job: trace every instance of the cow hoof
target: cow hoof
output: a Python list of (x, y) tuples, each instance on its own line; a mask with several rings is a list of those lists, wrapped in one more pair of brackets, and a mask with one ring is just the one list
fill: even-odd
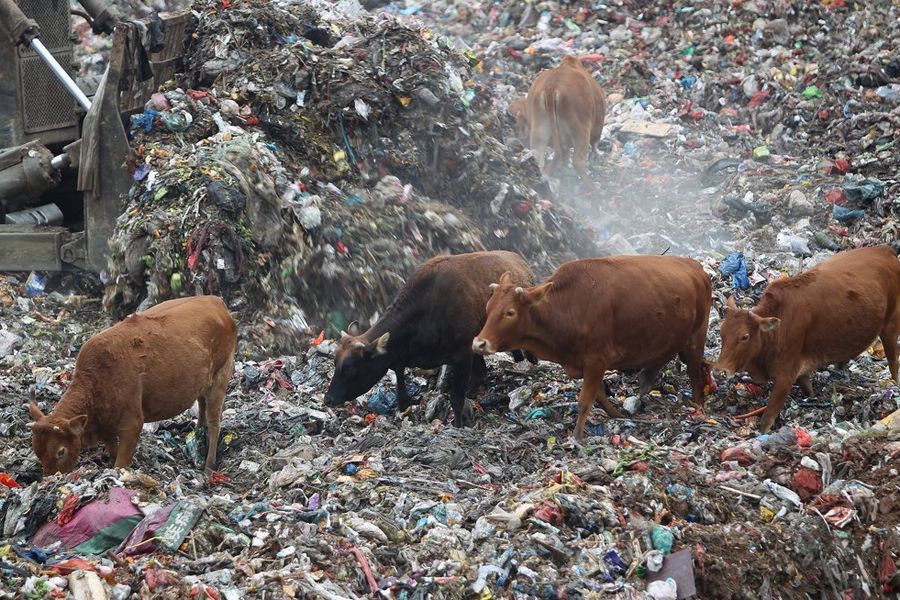
[(760, 434), (767, 434), (771, 430), (774, 420), (769, 421), (764, 418), (760, 418), (758, 422), (758, 430)]

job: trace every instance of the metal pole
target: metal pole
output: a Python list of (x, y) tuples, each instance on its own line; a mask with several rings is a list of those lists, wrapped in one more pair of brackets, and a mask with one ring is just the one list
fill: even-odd
[(71, 158), (68, 154), (65, 153), (55, 156), (51, 159), (51, 167), (56, 170), (59, 170), (68, 167), (71, 163)]
[(87, 112), (91, 107), (91, 102), (74, 81), (41, 42), (37, 37), (31, 41), (29, 45), (33, 48), (61, 82), (65, 85), (69, 92), (73, 94), (82, 108)]

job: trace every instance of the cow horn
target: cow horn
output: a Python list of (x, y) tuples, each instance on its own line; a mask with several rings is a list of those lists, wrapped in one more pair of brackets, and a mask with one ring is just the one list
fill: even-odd
[(524, 295), (524, 289), (521, 287), (516, 287), (515, 290), (515, 294), (520, 297)]
[(37, 423), (33, 421), (32, 422), (28, 422), (25, 426), (29, 429), (33, 429), (36, 424)]
[(489, 285), (489, 289), (492, 291), (496, 290), (499, 285), (498, 283), (492, 283)]
[(340, 333), (340, 340), (343, 341), (351, 337), (346, 331), (341, 330)]

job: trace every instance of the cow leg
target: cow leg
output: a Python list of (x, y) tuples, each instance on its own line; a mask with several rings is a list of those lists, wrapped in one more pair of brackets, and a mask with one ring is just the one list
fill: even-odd
[(548, 166), (547, 171), (548, 174), (560, 175), (565, 166), (567, 161), (568, 149), (561, 149), (558, 151), (554, 149), (554, 154)]
[(812, 385), (810, 376), (806, 374), (802, 374), (797, 377), (796, 383), (801, 387), (806, 397), (810, 398), (814, 396), (814, 393)]
[(519, 363), (525, 360), (525, 354), (520, 350), (512, 350), (511, 353), (513, 360), (517, 363)]
[(881, 332), (880, 336), (892, 378), (896, 382), (898, 382), (898, 359), (897, 346), (898, 330), (894, 323), (889, 323), (890, 328), (886, 328)]
[(587, 172), (586, 164), (589, 151), (589, 142), (587, 138), (587, 132), (579, 133), (579, 138), (585, 139), (577, 139), (573, 154), (573, 167), (582, 180), (582, 184), (590, 191), (594, 191), (595, 187)]
[(651, 391), (664, 365), (660, 365), (652, 368), (645, 368), (640, 371), (639, 380), (640, 389), (639, 390), (640, 395), (646, 395)]
[(402, 412), (411, 406), (412, 402), (408, 391), (405, 373), (405, 366), (401, 366), (393, 369), (396, 376), (396, 392), (398, 403), (398, 411)]
[(621, 417), (621, 412), (612, 405), (607, 398), (603, 376), (605, 372), (605, 368), (593, 368), (584, 370), (584, 382), (578, 402), (579, 411), (576, 424), (575, 435), (576, 440), (580, 441), (584, 440), (584, 429), (586, 422), (594, 403), (594, 398), (598, 399), (603, 409), (612, 417)]
[(767, 433), (771, 428), (775, 420), (780, 413), (789, 395), (790, 390), (797, 378), (796, 374), (786, 375), (776, 375), (773, 389), (769, 396), (768, 402), (766, 408), (759, 421), (758, 428), (761, 433)]
[(457, 427), (462, 427), (468, 424), (471, 420), (473, 415), (471, 406), (466, 400), (465, 395), (472, 369), (473, 355), (469, 355), (452, 363), (452, 376), (450, 394), (451, 405), (454, 413), (453, 425)]
[(690, 403), (697, 411), (700, 411), (705, 399), (704, 390), (704, 365), (701, 346), (700, 352), (693, 349), (682, 352), (679, 356), (684, 363), (691, 383), (692, 393), (692, 399)]
[(131, 462), (138, 443), (144, 421), (141, 413), (120, 424), (118, 431), (118, 435), (119, 443), (114, 464), (114, 468), (128, 468)]
[(114, 467), (117, 459), (119, 445), (118, 442), (118, 437), (114, 433), (102, 439), (104, 445), (110, 458), (110, 462)]
[(225, 396), (233, 374), (233, 356), (228, 361), (216, 375), (211, 386), (206, 391), (205, 395), (208, 449), (204, 470), (207, 474), (214, 470), (217, 456), (217, 447)]
[(485, 381), (487, 376), (487, 366), (484, 357), (480, 355), (474, 355), (471, 374), (468, 385), (468, 394), (470, 397), (474, 396)]
[(206, 424), (206, 402), (205, 398), (201, 397), (197, 399), (198, 405), (198, 418), (197, 427), (200, 428), (204, 427)]

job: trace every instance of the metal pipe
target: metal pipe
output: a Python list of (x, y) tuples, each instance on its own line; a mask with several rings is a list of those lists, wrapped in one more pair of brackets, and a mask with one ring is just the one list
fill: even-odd
[(65, 153), (55, 156), (51, 160), (51, 167), (55, 170), (59, 170), (63, 168), (68, 167), (71, 163), (71, 159), (69, 155)]
[(75, 97), (77, 101), (86, 112), (91, 108), (91, 102), (75, 82), (55, 59), (38, 38), (34, 38), (29, 44), (37, 53), (56, 76)]

